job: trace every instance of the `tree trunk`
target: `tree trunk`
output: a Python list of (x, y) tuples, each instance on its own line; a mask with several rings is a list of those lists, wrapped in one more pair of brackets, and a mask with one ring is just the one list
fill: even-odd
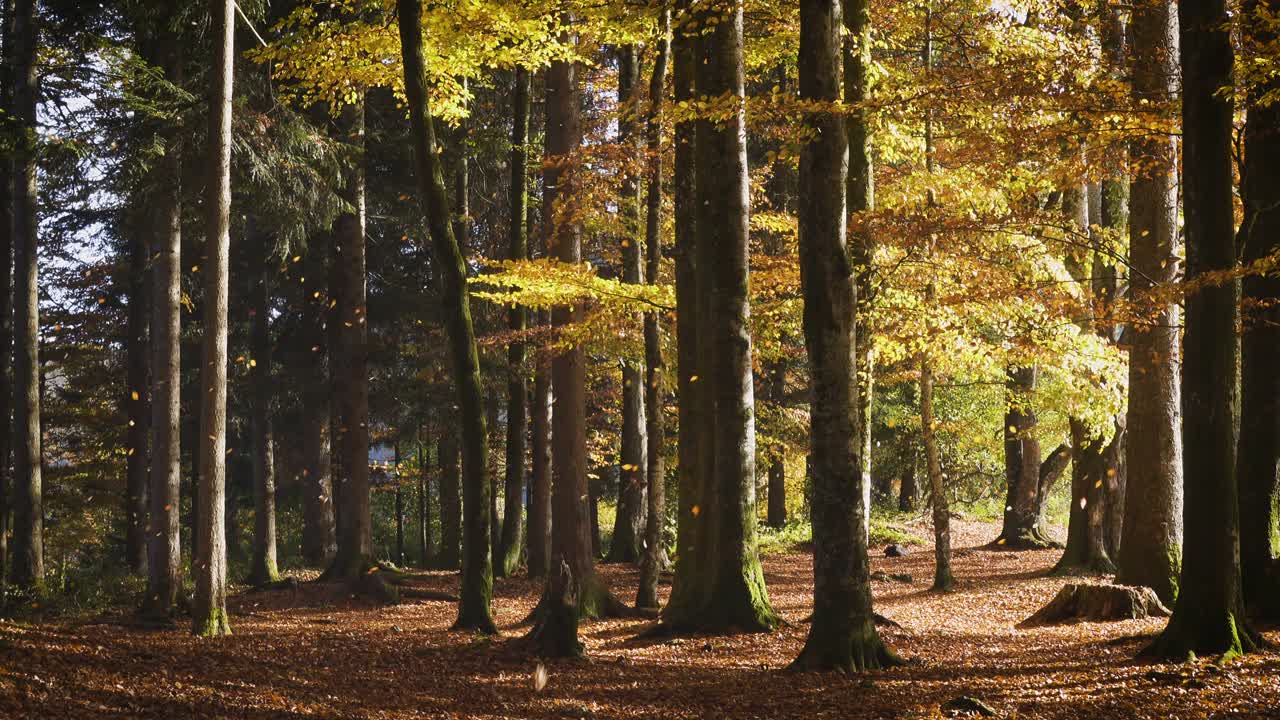
[[(552, 414), (552, 497), (553, 513), (551, 563), (554, 568), (565, 562), (576, 586), (577, 609), (581, 617), (598, 617), (617, 613), (621, 606), (595, 574), (591, 533), (590, 496), (587, 482), (585, 420), (585, 356), (581, 344), (560, 351), (550, 360), (554, 403)], [(554, 61), (546, 71), (546, 118), (543, 209), (549, 254), (566, 263), (581, 264), (581, 229), (573, 216), (578, 200), (579, 182), (576, 169), (580, 139), (576, 66), (570, 61)], [(559, 306), (552, 310), (552, 324), (559, 329), (580, 319), (581, 309)]]
[[(512, 577), (519, 565), (523, 527), (528, 390), (525, 368), (526, 352), (525, 343), (518, 341), (510, 344), (508, 350), (508, 394), (506, 445), (506, 469), (501, 544), (494, 570), (496, 577)], [(519, 66), (515, 72), (510, 164), (509, 255), (511, 260), (525, 259), (529, 253), (526, 224), (527, 214), (527, 154), (530, 96), (530, 77), (527, 69)], [(512, 307), (508, 313), (508, 328), (519, 337), (526, 329), (526, 310), (521, 307)]]
[[(682, 116), (674, 125), (673, 201), (674, 207), (677, 358), (678, 448), (679, 489), (677, 511), (677, 559), (671, 593), (663, 620), (669, 622), (691, 614), (705, 596), (708, 574), (700, 571), (699, 553), (705, 552), (707, 545), (698, 541), (707, 524), (701, 521), (703, 468), (699, 440), (707, 421), (701, 399), (703, 384), (699, 384), (698, 331), (698, 295), (696, 209), (694, 198), (695, 122)], [(693, 77), (696, 60), (694, 48), (695, 35), (688, 29), (689, 0), (677, 0), (677, 20), (672, 39), (672, 66), (675, 103), (688, 102), (694, 98)]]
[[(787, 524), (786, 484), (785, 452), (779, 451), (769, 457), (767, 500), (767, 524), (774, 528), (781, 528)], [(771, 367), (768, 376), (769, 390), (771, 401), (780, 406), (785, 396), (785, 367), (780, 362)]]
[[(0, 358), (11, 360), (13, 347), (13, 285), (12, 264), (14, 244), (14, 167), (11, 154), (2, 154), (0, 158)], [(13, 384), (8, 370), (0, 371), (0, 587), (9, 579), (9, 537), (11, 510), (11, 482), (10, 459), (14, 436), (11, 416), (13, 401)], [(0, 111), (9, 116), (13, 113), (12, 101), (13, 79), (10, 62), (11, 50), (14, 40), (14, 0), (2, 0), (0, 7), (0, 34), (2, 34), (3, 61), (0, 65)]]
[(368, 460), (369, 450), (369, 407), (366, 284), (366, 255), (365, 174), (363, 163), (365, 114), (363, 98), (358, 98), (356, 104), (345, 107), (340, 124), (341, 132), (355, 148), (357, 155), (348, 169), (341, 195), (352, 210), (339, 216), (334, 225), (341, 290), (337, 314), (339, 348), (336, 377), (342, 379), (338, 401), (341, 420), (340, 435), (343, 478), (339, 494), (338, 548), (332, 575), (337, 579), (352, 580), (362, 575), (373, 560), (372, 529)]
[(1004, 433), (1005, 437), (1004, 448), (1007, 494), (1002, 530), (994, 545), (1015, 550), (1051, 547), (1055, 545), (1045, 532), (1043, 524), (1044, 509), (1047, 493), (1041, 493), (1041, 449), (1037, 433), (1038, 422), (1033, 405), (1033, 396), (1037, 379), (1037, 371), (1034, 366), (1024, 367), (1010, 367), (1007, 372), (1006, 389), (1008, 394)]
[[(946, 492), (936, 431), (937, 425), (934, 414), (934, 374), (932, 352), (934, 340), (934, 327), (932, 321), (927, 319), (925, 349), (919, 355), (920, 377), (919, 382), (921, 422), (921, 433), (931, 497), (933, 526), (935, 538), (935, 573), (933, 589), (937, 591), (948, 591), (955, 585), (951, 571), (951, 549), (949, 501)], [(926, 77), (932, 75), (933, 61), (932, 8), (925, 4), (925, 35), (922, 57)], [(935, 152), (932, 110), (928, 110), (925, 119), (925, 153), (926, 169), (929, 174), (935, 173)], [(924, 307), (928, 319), (936, 311), (937, 299), (936, 287), (932, 279), (926, 286)], [(927, 192), (927, 204), (931, 207), (938, 206), (934, 191), (931, 187)], [(932, 255), (935, 239), (930, 237), (928, 255)]]
[[(324, 566), (332, 561), (336, 553), (336, 536), (328, 427), (328, 399), (315, 392), (310, 392), (307, 407), (304, 411), (302, 438), (304, 462), (302, 490), (303, 504), (303, 558), (310, 566)], [(324, 388), (322, 379), (314, 378), (319, 387)]]
[(420, 441), (417, 452), (419, 473), (418, 480), (418, 505), (417, 509), (419, 534), (420, 564), (424, 568), (429, 567), (432, 554), (432, 540), (430, 522), (430, 510), (427, 457)]
[(38, 97), (36, 0), (15, 0), (12, 49), (9, 63), (15, 80), (12, 100), (15, 117), (23, 134), (13, 151), (14, 322), (15, 326), (14, 381), (14, 521), (13, 554), (10, 567), (12, 580), (19, 589), (37, 594), (44, 593), (42, 477), (40, 418), (39, 313), (38, 301), (37, 130), (36, 106)]
[[(1067, 542), (1062, 556), (1051, 573), (1056, 575), (1107, 574), (1115, 571), (1107, 547), (1103, 523), (1108, 500), (1106, 489), (1107, 457), (1115, 452), (1108, 453), (1102, 437), (1097, 435), (1076, 418), (1071, 418), (1072, 457), (1071, 501)], [(1112, 441), (1113, 445), (1123, 436), (1119, 433)]]
[(449, 207), (426, 90), (426, 70), (421, 33), (422, 0), (397, 0), (406, 91), (415, 143), (415, 167), (435, 257), (440, 272), (441, 298), (450, 344), (450, 352), (461, 417), (460, 429), (463, 448), (465, 555), (459, 612), (454, 628), (496, 633), (491, 610), (493, 576), (490, 545), (490, 487), (487, 464), (488, 444), (477, 350), (470, 312), (465, 263), (461, 249), (448, 222)]
[[(849, 154), (848, 170), (845, 178), (846, 214), (855, 215), (875, 210), (875, 186), (871, 142), (871, 121), (869, 111), (863, 106), (869, 100), (872, 40), (868, 4), (859, 0), (843, 0), (846, 32), (842, 55), (844, 101), (853, 111), (845, 123)], [(871, 321), (872, 315), (875, 241), (868, 230), (860, 227), (851, 234), (849, 254), (855, 276), (857, 308), (857, 422), (860, 468), (864, 481), (862, 486), (865, 526), (869, 534), (872, 481), (872, 444), (871, 413), (874, 384), (874, 350)]]
[(128, 310), (126, 324), (127, 379), (123, 402), (126, 418), (126, 522), (125, 555), (128, 568), (136, 574), (144, 571), (146, 560), (147, 497), (149, 456), (148, 440), (150, 419), (149, 404), (150, 351), (148, 327), (150, 311), (150, 294), (147, 281), (147, 241), (143, 230), (139, 227), (132, 230), (129, 242), (128, 287)]
[[(895, 664), (895, 658), (883, 644), (874, 626), (865, 525), (868, 517), (862, 504), (865, 462), (861, 458), (856, 340), (858, 309), (856, 279), (846, 248), (845, 183), (848, 166), (848, 138), (844, 131), (845, 118), (835, 112), (819, 110), (809, 113), (805, 124), (814, 131), (813, 139), (800, 147), (799, 238), (801, 279), (804, 297), (804, 331), (812, 384), (810, 427), (813, 478), (814, 610), (806, 644), (791, 667), (806, 670), (860, 671)], [(823, 107), (837, 103), (840, 96), (839, 54), (843, 0), (802, 0), (800, 11), (800, 100)], [(865, 2), (850, 2), (851, 32), (865, 31), (869, 20)], [(865, 41), (866, 31), (856, 36)]]
[(440, 500), (441, 546), (438, 558), (438, 567), (451, 570), (461, 569), (461, 523), (462, 513), (460, 489), (459, 451), (455, 425), (449, 424), (444, 430), (438, 442), (438, 459), (442, 470), (439, 494)]
[[(160, 179), (153, 197), (155, 215), (151, 225), (152, 285), (151, 345), (153, 352), (151, 399), (151, 428), (153, 435), (149, 474), (148, 583), (142, 609), (153, 617), (170, 617), (176, 610), (182, 589), (180, 526), (181, 441), (181, 282), (180, 273), (182, 230), (181, 184), (182, 160), (176, 123), (168, 123), (161, 132), (166, 151), (157, 168)], [(156, 60), (163, 68), (166, 80), (178, 86), (184, 84), (182, 50), (169, 33), (160, 32), (156, 49)]]
[[(713, 450), (705, 478), (715, 494), (714, 502), (708, 502), (706, 522), (714, 524), (714, 554), (711, 565), (703, 569), (711, 576), (709, 599), (691, 625), (705, 629), (771, 630), (779, 620), (771, 607), (756, 549), (755, 466), (755, 432), (749, 296), (749, 198), (745, 135), (742, 2), (736, 0), (727, 10), (701, 9), (704, 30), (697, 40), (702, 62), (695, 67), (695, 87), (701, 97), (735, 97), (738, 106), (723, 123), (701, 118), (697, 122), (695, 189), (698, 218), (698, 262), (703, 269), (699, 290), (699, 310), (709, 322), (700, 328), (707, 356), (704, 400), (712, 411), (706, 439)], [(714, 16), (719, 22), (705, 22)]]
[(271, 414), (274, 390), (272, 374), (272, 346), (270, 326), (270, 282), (272, 251), (270, 237), (254, 228), (250, 237), (257, 253), (257, 272), (253, 282), (251, 301), (253, 310), (250, 362), (251, 404), (251, 440), (254, 510), (254, 538), (249, 582), (253, 585), (262, 585), (278, 581), (279, 575), (277, 564), (275, 496), (275, 469)]
[[(633, 563), (639, 560), (644, 529), (645, 501), (645, 476), (647, 465), (647, 446), (644, 398), (645, 392), (640, 364), (624, 359), (622, 365), (622, 428), (617, 508), (611, 544), (605, 561)], [(624, 232), (621, 240), (622, 278), (624, 282), (635, 284), (642, 282), (642, 258), (639, 220), (640, 184), (632, 164), (641, 156), (640, 135), (635, 130), (639, 107), (639, 64), (636, 45), (626, 45), (619, 50), (618, 93), (618, 143), (621, 149), (624, 176), (618, 213)], [(632, 316), (629, 320), (637, 325), (643, 322), (639, 316)]]
[[(1257, 649), (1259, 638), (1246, 624), (1241, 590), (1239, 516), (1235, 447), (1237, 428), (1239, 346), (1235, 335), (1239, 316), (1237, 283), (1228, 282), (1204, 286), (1186, 297), (1183, 386), (1184, 408), (1185, 545), (1179, 595), (1169, 625), (1146, 651), (1156, 656), (1185, 659), (1189, 653), (1235, 655)], [(1183, 94), (1184, 204), (1188, 281), (1194, 281), (1209, 272), (1230, 272), (1236, 268), (1232, 190), (1232, 94), (1220, 91), (1232, 84), (1233, 55), (1229, 17), (1223, 0), (1179, 4)]]
[(909, 513), (915, 513), (919, 499), (919, 489), (917, 477), (917, 463), (913, 447), (910, 457), (904, 465), (901, 472), (899, 490), (898, 508), (900, 512)]
[[(536, 578), (547, 576), (550, 568), (551, 522), (551, 434), (552, 400), (549, 358), (539, 353), (535, 360), (536, 365), (533, 392), (530, 400), (531, 412), (531, 461), (528, 541), (528, 561), (529, 577)], [(540, 324), (546, 324), (549, 320), (540, 312)]]
[(396, 532), (396, 544), (395, 563), (402, 567), (406, 564), (404, 522), (405, 514), (402, 481), (400, 470), (399, 445), (397, 440), (394, 447), (394, 465), (393, 469), (395, 485), (394, 498), (394, 508)]
[[(657, 584), (659, 574), (666, 562), (663, 533), (666, 518), (664, 457), (665, 433), (663, 373), (664, 369), (658, 312), (647, 312), (644, 319), (645, 359), (645, 432), (648, 444), (646, 473), (647, 499), (646, 521), (636, 604), (636, 608), (658, 608)], [(664, 8), (660, 15), (659, 36), (649, 88), (649, 105), (646, 121), (646, 220), (645, 225), (646, 283), (658, 285), (662, 255), (661, 242), (662, 166), (661, 157), (662, 107), (669, 51), (670, 11)]]
[[(1274, 537), (1280, 520), (1280, 487), (1277, 483), (1277, 467), (1280, 455), (1280, 352), (1280, 279), (1273, 274), (1247, 275), (1243, 281), (1243, 294), (1252, 316), (1246, 319), (1242, 351), (1242, 399), (1239, 453), (1241, 571), (1245, 603), (1251, 613), (1274, 619), (1280, 618), (1280, 569), (1277, 565)], [(1275, 254), (1280, 248), (1280, 105), (1263, 103), (1262, 95), (1280, 90), (1280, 81), (1271, 75), (1268, 82), (1251, 90), (1245, 130), (1241, 191), (1245, 211), (1239, 241), (1246, 265)], [(1280, 8), (1276, 0), (1261, 0), (1248, 4), (1242, 26), (1246, 31), (1246, 52), (1261, 54), (1267, 43), (1275, 43), (1275, 33), (1268, 30), (1260, 10), (1274, 15)]]
[(206, 189), (206, 258), (203, 270), (205, 285), (200, 385), (201, 393), (200, 428), (198, 439), (200, 474), (198, 493), (198, 521), (199, 553), (192, 565), (196, 583), (193, 612), (193, 633), (202, 636), (228, 635), (231, 631), (226, 606), (226, 580), (227, 568), (225, 527), (227, 358), (229, 268), (230, 184), (232, 97), (234, 66), (234, 4), (232, 0), (214, 0), (211, 5), (215, 20), (213, 70), (209, 108), (209, 174)]

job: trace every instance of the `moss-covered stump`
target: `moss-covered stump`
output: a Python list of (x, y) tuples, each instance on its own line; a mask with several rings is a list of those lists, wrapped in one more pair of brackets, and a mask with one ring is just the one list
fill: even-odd
[(1019, 625), (1024, 627), (1062, 623), (1082, 620), (1109, 621), (1171, 616), (1170, 610), (1164, 606), (1151, 588), (1131, 586), (1074, 583), (1065, 585), (1049, 603)]

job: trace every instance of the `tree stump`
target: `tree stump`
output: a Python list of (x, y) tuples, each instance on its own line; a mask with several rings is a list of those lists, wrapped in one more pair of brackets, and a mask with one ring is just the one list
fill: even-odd
[(1073, 583), (1065, 585), (1048, 604), (1021, 623), (1022, 627), (1053, 624), (1081, 620), (1108, 621), (1170, 616), (1170, 610), (1163, 605), (1152, 589), (1148, 587)]

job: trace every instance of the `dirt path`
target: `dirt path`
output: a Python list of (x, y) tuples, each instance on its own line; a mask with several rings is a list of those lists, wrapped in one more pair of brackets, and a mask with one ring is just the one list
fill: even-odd
[[(959, 695), (976, 696), (1011, 718), (1280, 718), (1280, 655), (1251, 656), (1220, 671), (1209, 665), (1181, 666), (1136, 663), (1130, 659), (1163, 621), (1134, 621), (1029, 629), (1014, 627), (1052, 597), (1065, 580), (1040, 577), (1056, 558), (1056, 552), (992, 552), (976, 548), (995, 534), (990, 526), (960, 521), (955, 529), (957, 591), (947, 595), (930, 594), (931, 553), (923, 547), (900, 559), (874, 558), (873, 569), (913, 575), (913, 583), (876, 582), (877, 609), (904, 627), (884, 633), (909, 666), (855, 678), (781, 673), (803, 644), (810, 602), (811, 558), (801, 553), (767, 557), (765, 564), (770, 596), (789, 626), (769, 635), (685, 638), (641, 645), (630, 640), (647, 622), (639, 620), (586, 623), (582, 631), (590, 662), (549, 664), (549, 683), (540, 693), (533, 688), (534, 661), (508, 646), (525, 629), (518, 626), (537, 599), (539, 587), (525, 580), (502, 581), (497, 587), (496, 612), (503, 637), (490, 641), (448, 631), (456, 610), (450, 602), (415, 601), (388, 608), (368, 607), (319, 586), (235, 597), (232, 638), (200, 641), (181, 631), (145, 631), (123, 625), (119, 616), (28, 627), (0, 623), (0, 718), (426, 718), (430, 717), (597, 718), (920, 718), (941, 717), (940, 704)], [(622, 599), (633, 601), (636, 573), (616, 565), (601, 570)], [(423, 588), (454, 590), (457, 575), (431, 572), (417, 581)]]

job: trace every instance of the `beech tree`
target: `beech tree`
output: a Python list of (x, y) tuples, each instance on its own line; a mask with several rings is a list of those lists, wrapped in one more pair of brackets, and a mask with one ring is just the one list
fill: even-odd
[[(1235, 655), (1256, 650), (1259, 638), (1246, 622), (1241, 587), (1238, 492), (1235, 447), (1237, 394), (1234, 386), (1240, 352), (1235, 335), (1239, 312), (1234, 281), (1210, 280), (1187, 296), (1184, 341), (1183, 398), (1185, 513), (1183, 561), (1178, 596), (1169, 624), (1145, 652), (1158, 656), (1184, 659), (1189, 653)], [(1233, 53), (1226, 4), (1220, 0), (1179, 4), (1184, 174), (1184, 206), (1188, 280), (1193, 282), (1215, 271), (1232, 271), (1236, 266), (1231, 169), (1233, 96), (1220, 90), (1232, 86)]]
[(426, 88), (426, 70), (420, 25), (422, 8), (420, 0), (396, 0), (408, 104), (415, 145), (415, 168), (435, 258), (438, 267), (461, 423), (464, 505), (464, 547), (462, 591), (456, 628), (496, 634), (491, 611), (493, 575), (490, 547), (490, 487), (487, 469), (487, 436), (481, 391), (479, 361), (471, 318), (463, 255), (449, 223), (450, 213), (441, 167), (435, 148), (435, 134)]

